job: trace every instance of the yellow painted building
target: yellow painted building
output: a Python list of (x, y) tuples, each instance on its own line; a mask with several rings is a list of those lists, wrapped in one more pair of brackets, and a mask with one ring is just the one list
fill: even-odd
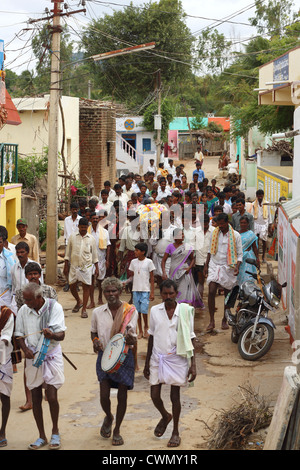
[(258, 95), (258, 105), (270, 105), (293, 106), (298, 107), (300, 104), (300, 45), (294, 48), (260, 67), (259, 72), (259, 87), (260, 91)]
[(10, 241), (13, 236), (17, 234), (16, 222), (21, 216), (21, 194), (22, 184), (14, 183), (0, 186), (0, 225), (6, 226), (8, 233), (8, 240)]
[[(275, 166), (271, 167), (257, 167), (257, 189), (263, 189), (268, 202), (273, 203), (278, 202), (279, 198), (284, 196), (288, 200), (288, 196), (292, 193), (292, 189), (293, 167), (287, 166)], [(271, 206), (271, 212), (273, 216), (275, 212), (275, 206)]]

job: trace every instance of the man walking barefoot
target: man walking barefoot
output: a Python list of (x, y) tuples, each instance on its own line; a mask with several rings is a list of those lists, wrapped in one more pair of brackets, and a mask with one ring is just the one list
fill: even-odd
[[(179, 419), (181, 410), (180, 393), (180, 388), (195, 380), (196, 376), (196, 366), (194, 352), (194, 308), (184, 303), (178, 304), (176, 300), (177, 294), (177, 285), (173, 280), (167, 279), (160, 286), (160, 291), (163, 302), (151, 308), (148, 347), (144, 371), (145, 378), (149, 380), (151, 388), (151, 398), (154, 405), (161, 414), (161, 418), (154, 431), (155, 437), (162, 437), (169, 423), (173, 418), (173, 429), (171, 437), (166, 446), (171, 447), (179, 447), (181, 440), (179, 433)], [(171, 385), (170, 397), (172, 405), (172, 414), (167, 411), (161, 398), (161, 388), (163, 383)]]

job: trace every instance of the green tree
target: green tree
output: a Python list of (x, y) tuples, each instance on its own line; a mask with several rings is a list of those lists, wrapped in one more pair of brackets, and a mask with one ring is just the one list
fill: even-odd
[(281, 37), (284, 33), (284, 26), (292, 22), (294, 15), (292, 12), (293, 0), (269, 0), (267, 3), (260, 0), (255, 0), (256, 9), (255, 12), (255, 17), (249, 18), (250, 24), (256, 27), (259, 34), (264, 34), (268, 33), (272, 37), (277, 36)]
[[(51, 42), (52, 38), (48, 24), (45, 24), (41, 30), (36, 34), (32, 40), (32, 49), (38, 61), (36, 68), (36, 75), (34, 79), (34, 82), (36, 93), (45, 93), (49, 91), (50, 85), (51, 55), (56, 52), (51, 50)], [(71, 78), (71, 68), (66, 65), (72, 62), (73, 47), (73, 43), (70, 39), (70, 35), (68, 32), (67, 27), (64, 27), (60, 39), (60, 60), (61, 78), (62, 94), (68, 94), (69, 88), (69, 81)]]
[(228, 59), (227, 54), (231, 46), (231, 42), (226, 40), (224, 34), (220, 33), (216, 30), (205, 29), (201, 34), (198, 40), (197, 49), (199, 63), (198, 65), (201, 71), (208, 71), (214, 74), (222, 72), (228, 63)]
[[(174, 110), (174, 102), (169, 99), (165, 99), (161, 106), (162, 126), (161, 133), (161, 137), (162, 141), (166, 141), (167, 139), (169, 126), (170, 122), (174, 119), (175, 115)], [(158, 105), (156, 102), (148, 106), (145, 111), (143, 117), (143, 124), (148, 131), (154, 131), (154, 117), (158, 112)]]
[(96, 88), (101, 88), (103, 95), (113, 96), (117, 100), (125, 102), (133, 107), (144, 102), (145, 98), (155, 89), (156, 70), (160, 69), (163, 85), (169, 86), (176, 80), (186, 80), (192, 73), (192, 50), (193, 38), (190, 31), (186, 25), (184, 12), (180, 0), (160, 0), (156, 2), (150, 1), (138, 7), (131, 5), (120, 11), (116, 11), (111, 15), (106, 15), (102, 18), (94, 19), (85, 31), (83, 45), (87, 56), (120, 49), (131, 46), (152, 42), (156, 43), (155, 49), (112, 58), (93, 64), (93, 68)]

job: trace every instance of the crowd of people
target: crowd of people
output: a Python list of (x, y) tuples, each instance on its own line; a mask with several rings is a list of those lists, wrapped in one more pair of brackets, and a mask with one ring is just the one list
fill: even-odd
[[(216, 295), (227, 294), (234, 286), (247, 280), (252, 267), (246, 265), (246, 258), (255, 258), (258, 266), (265, 261), (268, 235), (272, 224), (270, 208), (262, 190), (257, 190), (255, 202), (246, 202), (244, 193), (235, 185), (218, 188), (216, 179), (207, 180), (203, 166), (203, 156), (199, 150), (195, 159), (195, 168), (190, 182), (183, 165), (175, 166), (172, 160), (159, 164), (157, 169), (153, 159), (144, 175), (128, 173), (113, 184), (106, 180), (98, 196), (71, 202), (69, 215), (64, 220), (65, 253), (64, 274), (66, 279), (65, 292), (69, 290), (75, 301), (73, 313), (80, 312), (81, 318), (88, 318), (88, 310), (93, 309), (91, 319), (91, 338), (94, 351), (98, 354), (97, 375), (100, 385), (100, 402), (105, 416), (100, 432), (103, 438), (113, 437), (113, 445), (123, 445), (120, 427), (126, 411), (127, 391), (133, 388), (137, 359), (138, 339), (145, 338), (149, 343), (143, 374), (149, 381), (153, 404), (161, 414), (161, 418), (153, 433), (159, 437), (163, 435), (169, 423), (173, 420), (173, 432), (167, 446), (176, 448), (180, 443), (178, 425), (180, 413), (180, 387), (194, 381), (196, 376), (194, 349), (194, 313), (203, 311), (206, 306), (203, 300), (204, 290), (207, 283), (209, 322), (206, 331), (211, 332), (215, 327)], [(9, 414), (14, 368), (12, 340), (17, 339), (16, 350), (21, 349), (24, 357), (24, 390), (26, 401), (20, 408), (24, 411), (32, 409), (40, 437), (28, 447), (36, 450), (46, 445), (51, 449), (59, 449), (61, 444), (58, 426), (59, 408), (57, 392), (64, 382), (63, 356), (60, 344), (64, 339), (66, 330), (63, 307), (59, 304), (55, 289), (45, 284), (39, 260), (38, 243), (35, 237), (27, 233), (28, 224), (24, 218), (17, 221), (18, 234), (9, 243), (6, 227), (0, 227), (0, 303), (1, 307), (0, 326), (0, 390), (2, 406), (2, 425), (0, 431), (0, 448), (7, 445), (5, 430)], [(121, 331), (128, 346), (128, 353), (122, 366), (111, 375), (102, 369), (101, 357), (112, 336)], [(51, 440), (48, 444), (44, 427), (42, 407), (43, 387), (45, 383), (52, 422)], [(172, 413), (167, 412), (161, 398), (161, 384), (171, 384)], [(112, 432), (114, 418), (111, 411), (110, 392), (112, 387), (118, 388), (118, 402), (115, 425)], [(159, 289), (162, 302), (151, 307), (149, 303), (155, 300), (155, 283)], [(37, 367), (36, 360), (45, 346), (45, 352), (41, 367)], [(120, 299), (125, 289), (130, 298), (127, 303)], [(221, 328), (228, 329), (224, 312)], [(262, 241), (262, 260), (259, 256), (259, 241)]]

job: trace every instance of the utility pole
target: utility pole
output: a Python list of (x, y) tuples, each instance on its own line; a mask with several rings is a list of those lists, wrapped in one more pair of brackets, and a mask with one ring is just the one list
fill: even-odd
[[(60, 37), (62, 30), (60, 19), (62, 16), (66, 16), (87, 10), (83, 9), (67, 13), (63, 13), (61, 7), (64, 0), (51, 0), (53, 7), (51, 18), (53, 18), (53, 25), (51, 28), (52, 39), (51, 50), (51, 68), (50, 91), (49, 125), (48, 163), (47, 211), (47, 238), (46, 261), (46, 279), (48, 284), (54, 284), (57, 279), (57, 247), (58, 203), (57, 191), (58, 187), (58, 130), (59, 102), (61, 93), (60, 82)], [(43, 20), (44, 18), (29, 21), (32, 23)]]
[(46, 261), (46, 279), (48, 284), (54, 284), (57, 279), (57, 223), (58, 215), (57, 198), (58, 176), (58, 120), (59, 110), (60, 88), (60, 36), (62, 29), (60, 23), (60, 15), (61, 11), (60, 6), (63, 0), (51, 0), (54, 4), (53, 15), (52, 38), (51, 72), (50, 87), (49, 129), (48, 166), (47, 210), (47, 238)]
[(158, 167), (160, 162), (161, 146), (161, 72), (159, 69), (157, 72), (157, 82), (156, 82), (158, 97), (158, 114), (160, 121), (160, 126), (159, 124), (157, 130), (156, 151), (156, 164), (158, 169)]

